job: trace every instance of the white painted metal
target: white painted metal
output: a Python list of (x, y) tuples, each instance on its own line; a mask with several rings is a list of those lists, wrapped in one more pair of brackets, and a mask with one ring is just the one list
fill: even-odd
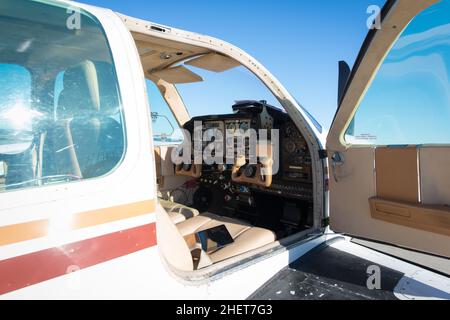
[(284, 250), (280, 253), (261, 260), (252, 262), (238, 270), (214, 280), (199, 285), (193, 284), (189, 285), (178, 280), (171, 276), (159, 261), (160, 259), (157, 248), (151, 248), (70, 274), (19, 290), (12, 292), (1, 297), (7, 299), (28, 299), (32, 298), (47, 299), (177, 299), (194, 299), (198, 300), (213, 299), (245, 299), (285, 266), (326, 240), (327, 236), (322, 236), (289, 250)]
[[(119, 81), (121, 96), (124, 110), (127, 140), (126, 153), (123, 160), (112, 173), (102, 177), (65, 184), (51, 185), (4, 192), (0, 193), (0, 226), (10, 225), (28, 221), (43, 219), (53, 219), (61, 223), (65, 220), (61, 216), (69, 217), (74, 213), (109, 207), (151, 199), (156, 199), (156, 188), (153, 152), (151, 133), (149, 122), (148, 105), (141, 65), (131, 36), (119, 18), (112, 11), (90, 7), (89, 11), (97, 16), (103, 26), (111, 48)], [(30, 245), (34, 246), (34, 241), (30, 241)], [(20, 251), (14, 255), (21, 255)]]
[(404, 275), (395, 288), (394, 293), (397, 298), (405, 300), (420, 299), (450, 299), (450, 282), (449, 278), (424, 269), (420, 267), (400, 260), (395, 258), (359, 245), (354, 243), (350, 242), (350, 238), (346, 237), (345, 241), (338, 241), (331, 244), (330, 246), (337, 249), (370, 261), (375, 265), (381, 265), (403, 273)]

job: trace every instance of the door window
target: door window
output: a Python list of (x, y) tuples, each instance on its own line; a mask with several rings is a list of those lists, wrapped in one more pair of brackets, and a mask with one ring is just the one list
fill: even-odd
[[(0, 125), (0, 154), (10, 154), (19, 153), (29, 148), (32, 141), (32, 129), (31, 122), (33, 117), (33, 113), (31, 109), (31, 75), (27, 69), (22, 66), (15, 64), (9, 64), (5, 63), (0, 65)], [(14, 134), (6, 134), (8, 133), (16, 133)]]
[(413, 19), (396, 42), (382, 64), (376, 76), (362, 100), (352, 121), (346, 131), (345, 138), (346, 143), (361, 145), (397, 145), (450, 144), (450, 34), (450, 0), (445, 0), (424, 11)]

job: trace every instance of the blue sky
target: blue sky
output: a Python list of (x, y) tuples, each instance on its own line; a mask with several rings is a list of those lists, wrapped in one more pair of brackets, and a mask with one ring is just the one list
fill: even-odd
[[(369, 5), (383, 5), (384, 0), (257, 0), (197, 1), (175, 0), (170, 1), (128, 0), (80, 0), (83, 2), (111, 9), (132, 16), (171, 26), (221, 38), (238, 46), (252, 55), (268, 68), (322, 125), (329, 127), (336, 109), (337, 81), (337, 64), (339, 60), (346, 60), (352, 66), (367, 32), (366, 21), (369, 16), (366, 12)], [(192, 115), (211, 113), (206, 104), (201, 103), (198, 90), (193, 86), (182, 89), (183, 93), (189, 96), (188, 103)], [(222, 95), (220, 86), (215, 86), (207, 93), (212, 97)], [(226, 113), (231, 112), (231, 102), (226, 101), (225, 106), (214, 110)]]

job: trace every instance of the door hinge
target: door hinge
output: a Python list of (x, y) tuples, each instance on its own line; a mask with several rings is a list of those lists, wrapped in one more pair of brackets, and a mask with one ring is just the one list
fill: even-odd
[(326, 159), (327, 157), (327, 151), (325, 150), (319, 150), (319, 158), (322, 159)]

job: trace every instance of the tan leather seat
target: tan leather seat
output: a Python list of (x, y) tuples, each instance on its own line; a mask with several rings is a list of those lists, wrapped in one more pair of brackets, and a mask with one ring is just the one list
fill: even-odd
[(262, 247), (275, 241), (277, 236), (271, 231), (266, 229), (255, 227), (245, 222), (235, 219), (220, 216), (210, 213), (203, 213), (178, 224), (177, 223), (177, 228), (183, 237), (200, 231), (205, 230), (221, 225), (225, 225), (228, 231), (234, 240), (234, 243), (227, 246), (212, 253), (208, 254), (208, 256), (212, 263), (218, 262), (246, 252)]
[[(181, 271), (191, 271), (203, 268), (215, 263), (264, 246), (268, 244), (273, 243), (276, 239), (275, 234), (269, 230), (254, 227), (247, 223), (234, 219), (223, 217), (209, 213), (204, 213), (193, 217), (177, 224), (173, 222), (168, 212), (164, 209), (160, 200), (156, 212), (156, 221), (158, 230), (157, 237), (158, 247), (166, 261), (171, 267)], [(198, 249), (193, 249), (188, 244), (187, 240), (193, 233), (211, 228), (219, 225), (225, 225), (234, 240), (234, 243), (209, 254), (200, 250), (200, 256), (195, 255)]]
[(174, 224), (177, 224), (191, 218), (198, 216), (199, 214), (198, 210), (195, 209), (190, 207), (167, 200), (164, 200), (160, 199), (159, 201), (161, 205), (165, 210)]

